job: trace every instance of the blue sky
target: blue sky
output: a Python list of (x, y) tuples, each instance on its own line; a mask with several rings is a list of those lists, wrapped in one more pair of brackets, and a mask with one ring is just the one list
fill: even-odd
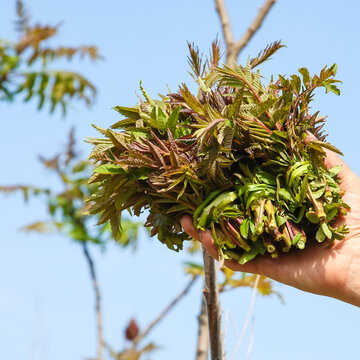
[[(63, 45), (96, 44), (105, 58), (96, 64), (86, 62), (60, 63), (61, 67), (75, 69), (90, 78), (98, 87), (98, 100), (90, 110), (79, 104), (72, 105), (67, 118), (63, 119), (60, 113), (50, 116), (47, 111), (37, 112), (35, 103), (24, 104), (20, 101), (10, 104), (1, 103), (2, 133), (0, 152), (3, 158), (0, 173), (0, 184), (34, 184), (58, 186), (56, 180), (43, 169), (37, 160), (38, 155), (51, 156), (64, 146), (69, 129), (75, 124), (77, 138), (84, 157), (90, 152), (90, 146), (82, 142), (84, 138), (95, 134), (90, 124), (108, 127), (120, 118), (110, 107), (117, 105), (133, 106), (140, 79), (153, 98), (158, 93), (165, 93), (167, 83), (173, 91), (183, 81), (192, 82), (186, 70), (186, 40), (195, 42), (205, 53), (220, 30), (213, 0), (180, 1), (106, 1), (64, 0), (60, 2), (33, 0), (27, 4), (35, 20), (51, 24), (62, 23), (61, 30), (56, 42)], [(79, 247), (68, 239), (53, 235), (42, 236), (25, 234), (18, 229), (23, 225), (47, 217), (40, 200), (24, 204), (21, 195), (8, 197), (0, 196), (0, 239), (2, 248), (0, 255), (0, 358), (10, 360), (76, 360), (88, 358), (95, 355), (95, 325), (93, 297), (87, 269)], [(311, 72), (317, 72), (326, 64), (339, 63), (338, 78), (343, 81), (340, 97), (319, 92), (313, 106), (328, 116), (327, 129), (330, 141), (343, 150), (347, 162), (356, 173), (360, 174), (358, 151), (360, 124), (358, 117), (359, 40), (360, 26), (358, 19), (360, 4), (356, 1), (289, 1), (279, 0), (259, 31), (238, 60), (245, 61), (249, 54), (254, 55), (270, 42), (280, 39), (288, 46), (262, 67), (262, 74), (269, 79), (271, 74), (293, 74), (299, 67), (307, 66)], [(275, 287), (285, 298), (285, 306), (274, 296), (267, 298), (257, 297), (254, 312), (254, 344), (249, 359), (324, 359), (356, 358), (358, 351), (358, 326), (360, 314), (357, 308), (335, 300), (302, 292), (276, 283)], [(149, 239), (143, 232), (137, 253), (122, 250), (111, 244), (105, 253), (91, 247), (95, 259), (104, 300), (105, 338), (118, 350), (124, 345), (123, 329), (130, 317), (136, 317), (142, 328), (151, 321), (189, 280), (183, 275), (182, 264), (189, 256), (172, 252), (155, 239)], [(177, 308), (153, 331), (148, 340), (154, 341), (161, 347), (151, 358), (159, 360), (194, 359), (197, 328), (196, 316), (200, 305), (201, 287), (200, 280)], [(225, 293), (221, 298), (225, 316), (228, 311), (239, 332), (242, 328), (252, 294), (248, 288)], [(240, 36), (250, 23), (262, 1), (243, 1), (227, 0), (235, 37)], [(15, 39), (13, 27), (15, 1), (5, 0), (0, 3), (0, 38)], [(233, 351), (237, 338), (229, 319), (227, 329), (226, 346), (229, 356)], [(236, 359), (245, 359), (251, 333), (249, 328)]]

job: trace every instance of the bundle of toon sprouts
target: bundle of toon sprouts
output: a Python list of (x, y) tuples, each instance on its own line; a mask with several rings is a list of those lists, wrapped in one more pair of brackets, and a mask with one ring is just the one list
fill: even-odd
[(107, 129), (96, 127), (104, 137), (88, 139), (94, 146), (91, 157), (98, 164), (89, 182), (98, 184), (98, 190), (91, 198), (88, 213), (99, 214), (99, 224), (110, 221), (114, 237), (121, 231), (121, 214), (125, 209), (138, 216), (146, 209), (148, 214), (145, 226), (171, 249), (178, 251), (189, 237), (182, 229), (179, 220), (185, 214), (190, 214), (197, 229), (210, 229), (221, 257), (234, 259), (242, 264), (258, 255), (268, 253), (276, 259), (280, 253), (305, 249), (306, 242), (343, 239), (348, 230), (345, 225), (333, 227), (334, 220), (338, 214), (345, 215), (349, 208), (343, 201), (338, 178), (339, 166), (327, 170), (324, 164), (325, 148), (340, 153), (336, 148), (325, 141), (321, 130), (325, 119), (309, 112), (309, 104), (316, 88), (323, 87), (328, 91), (340, 94), (335, 81), (336, 65), (322, 69), (319, 75), (311, 76), (306, 68), (299, 69), (299, 75), (279, 76), (267, 85), (262, 84), (259, 70), (253, 70), (282, 46), (279, 41), (270, 45), (243, 66), (235, 64), (219, 66), (219, 48), (214, 41), (209, 59), (204, 60), (194, 46), (189, 44), (189, 61), (198, 89), (194, 95), (185, 84), (181, 84), (178, 91), (153, 101), (140, 84), (142, 96), (135, 107), (116, 106), (115, 110), (125, 117)]

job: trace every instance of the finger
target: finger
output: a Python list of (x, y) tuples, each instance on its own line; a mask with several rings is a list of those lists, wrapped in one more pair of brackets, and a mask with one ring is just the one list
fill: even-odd
[(213, 257), (216, 260), (218, 260), (219, 256), (218, 255), (218, 249), (212, 237), (211, 231), (209, 230), (205, 230), (207, 231), (200, 231), (199, 233), (201, 242), (204, 246), (209, 255)]
[(325, 153), (326, 153), (326, 157), (324, 160), (325, 166), (329, 169), (335, 166), (341, 165), (342, 166), (342, 170), (340, 170), (344, 173), (348, 172), (350, 169), (343, 159), (336, 153), (330, 150), (326, 149), (324, 149)]
[(204, 246), (206, 250), (214, 259), (218, 260), (218, 250), (213, 240), (210, 230), (202, 231), (195, 229), (193, 225), (193, 220), (189, 215), (185, 215), (181, 218), (180, 222), (183, 229), (186, 233), (195, 239), (200, 241)]
[[(215, 260), (219, 259), (218, 253), (218, 249), (214, 241), (210, 230), (202, 231), (195, 229), (193, 225), (193, 220), (190, 215), (185, 215), (181, 218), (180, 222), (183, 229), (187, 234), (199, 241), (204, 245), (205, 249)], [(273, 266), (273, 265), (270, 259), (262, 259), (256, 258), (245, 264), (241, 265), (233, 260), (226, 260), (224, 264), (228, 267), (233, 270), (247, 272), (256, 274), (259, 273), (263, 274), (266, 272), (268, 265)]]
[[(267, 272), (269, 265), (271, 268), (274, 264), (273, 259), (266, 258), (262, 257), (263, 258), (258, 258), (254, 259), (243, 265), (240, 265), (237, 261), (233, 260), (225, 260), (224, 265), (229, 268), (233, 270), (258, 274), (258, 273), (263, 274)], [(211, 257), (212, 256), (215, 260), (219, 260), (218, 249), (212, 237), (212, 234), (210, 230), (209, 230), (199, 232), (200, 240)]]
[(192, 217), (188, 215), (184, 215), (180, 220), (181, 225), (184, 231), (190, 236), (196, 239), (196, 240), (200, 240), (199, 231), (200, 230), (195, 229), (193, 225), (193, 221)]
[[(229, 268), (233, 270), (257, 274), (259, 273), (263, 274), (266, 269), (267, 268), (263, 269), (264, 265), (267, 266), (267, 259), (261, 259), (257, 258), (243, 265), (240, 264), (234, 260), (225, 260), (224, 265)], [(212, 235), (210, 229), (205, 231), (199, 231), (200, 239), (201, 242), (204, 246), (209, 255), (213, 257), (215, 260), (219, 260), (218, 248), (213, 240)]]
[(256, 258), (242, 265), (233, 260), (226, 260), (225, 262), (225, 266), (235, 271), (247, 272), (248, 273), (265, 275), (269, 276), (267, 274), (271, 273), (271, 268), (275, 267), (274, 266), (274, 259), (270, 259), (267, 257), (262, 256), (257, 258)]

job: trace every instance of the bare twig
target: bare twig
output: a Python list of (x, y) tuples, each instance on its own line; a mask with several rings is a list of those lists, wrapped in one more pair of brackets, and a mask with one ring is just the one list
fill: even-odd
[(245, 47), (256, 32), (261, 26), (264, 19), (270, 10), (273, 5), (275, 4), (276, 0), (266, 0), (262, 7), (259, 10), (255, 18), (249, 27), (244, 34), (239, 40), (235, 42), (231, 30), (229, 18), (225, 5), (224, 0), (216, 0), (216, 8), (221, 22), (222, 28), (227, 50), (226, 51), (226, 63), (230, 65), (232, 61), (237, 58), (244, 47)]
[(261, 26), (264, 19), (270, 10), (273, 5), (275, 4), (276, 0), (266, 0), (264, 4), (259, 10), (257, 15), (245, 33), (241, 38), (240, 40), (236, 42), (235, 47), (235, 54), (239, 54), (243, 48), (247, 45), (249, 41), (255, 33)]
[(216, 2), (216, 11), (217, 11), (220, 18), (221, 23), (224, 37), (226, 44), (228, 48), (233, 46), (234, 44), (234, 38), (231, 29), (229, 17), (224, 3), (224, 0), (215, 0)]
[(104, 342), (102, 324), (101, 298), (101, 296), (96, 275), (94, 263), (88, 249), (86, 241), (82, 242), (83, 252), (88, 264), (92, 281), (92, 284), (95, 295), (95, 305), (97, 321), (97, 332), (98, 342), (97, 351), (98, 355), (96, 360), (103, 360), (103, 350)]
[(194, 283), (197, 278), (198, 277), (195, 277), (191, 279), (191, 280), (186, 286), (170, 303), (159, 315), (159, 316), (152, 321), (145, 330), (138, 334), (134, 340), (133, 341), (132, 349), (134, 349), (142, 339), (146, 337), (151, 330), (159, 323), (176, 304), (186, 295)]
[(197, 344), (196, 359), (194, 360), (207, 360), (208, 358), (209, 346), (209, 339), (208, 320), (206, 306), (206, 304), (204, 296), (202, 296), (201, 311), (198, 317), (199, 326), (198, 331), (198, 340)]
[(247, 328), (252, 314), (256, 296), (256, 294), (259, 282), (260, 276), (261, 275), (256, 275), (256, 277), (252, 293), (252, 296), (251, 301), (246, 319), (241, 333), (237, 344), (232, 357), (231, 359), (234, 360), (237, 352), (242, 342), (242, 340), (246, 331)]
[(245, 360), (248, 360), (249, 357), (252, 349), (253, 348), (254, 340), (255, 329), (254, 328), (254, 320), (253, 318), (252, 324), (250, 340), (249, 345), (247, 351)]
[(209, 325), (209, 335), (210, 339), (211, 359), (214, 360), (224, 360), (223, 347), (223, 343), (221, 333), (221, 314), (218, 296), (219, 292), (218, 290), (217, 275), (217, 271), (215, 261), (206, 251), (204, 247), (203, 248), (204, 267), (205, 273), (205, 283), (204, 296), (206, 300), (207, 309)]

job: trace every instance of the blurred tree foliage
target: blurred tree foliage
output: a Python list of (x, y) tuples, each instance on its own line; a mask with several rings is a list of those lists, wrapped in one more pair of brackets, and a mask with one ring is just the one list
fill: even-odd
[(11, 101), (22, 94), (25, 102), (37, 98), (39, 111), (47, 102), (52, 113), (59, 104), (62, 109), (62, 113), (66, 114), (68, 104), (72, 99), (82, 101), (89, 105), (93, 102), (96, 94), (96, 88), (87, 78), (76, 72), (53, 69), (53, 65), (57, 60), (64, 59), (72, 60), (76, 55), (82, 59), (86, 57), (92, 60), (102, 59), (96, 46), (84, 46), (72, 47), (64, 46), (54, 47), (50, 44), (59, 31), (59, 26), (32, 24), (31, 19), (22, 1), (18, 0), (16, 4), (16, 29), (19, 35), (17, 41), (12, 41), (0, 39), (0, 100)]
[[(48, 159), (40, 156), (40, 160), (43, 165), (47, 169), (57, 177), (57, 182), (61, 184), (61, 190), (49, 188), (40, 188), (32, 186), (21, 185), (15, 186), (1, 186), (0, 190), (4, 192), (21, 191), (24, 195), (24, 199), (35, 196), (41, 196), (47, 207), (48, 212), (51, 220), (37, 221), (21, 228), (26, 231), (34, 231), (39, 233), (43, 233), (51, 231), (56, 231), (70, 239), (80, 243), (87, 242), (98, 244), (104, 247), (108, 240), (112, 239), (110, 226), (108, 224), (104, 225), (94, 226), (98, 221), (98, 216), (82, 216), (87, 206), (86, 200), (94, 190), (95, 185), (88, 183), (88, 179), (93, 167), (89, 161), (81, 159), (76, 149), (74, 129), (72, 129), (68, 137), (67, 145), (64, 152), (58, 154)], [(125, 247), (129, 245), (135, 248), (138, 237), (138, 232), (142, 222), (135, 222), (126, 218), (123, 222), (122, 230), (117, 239), (119, 244)]]

